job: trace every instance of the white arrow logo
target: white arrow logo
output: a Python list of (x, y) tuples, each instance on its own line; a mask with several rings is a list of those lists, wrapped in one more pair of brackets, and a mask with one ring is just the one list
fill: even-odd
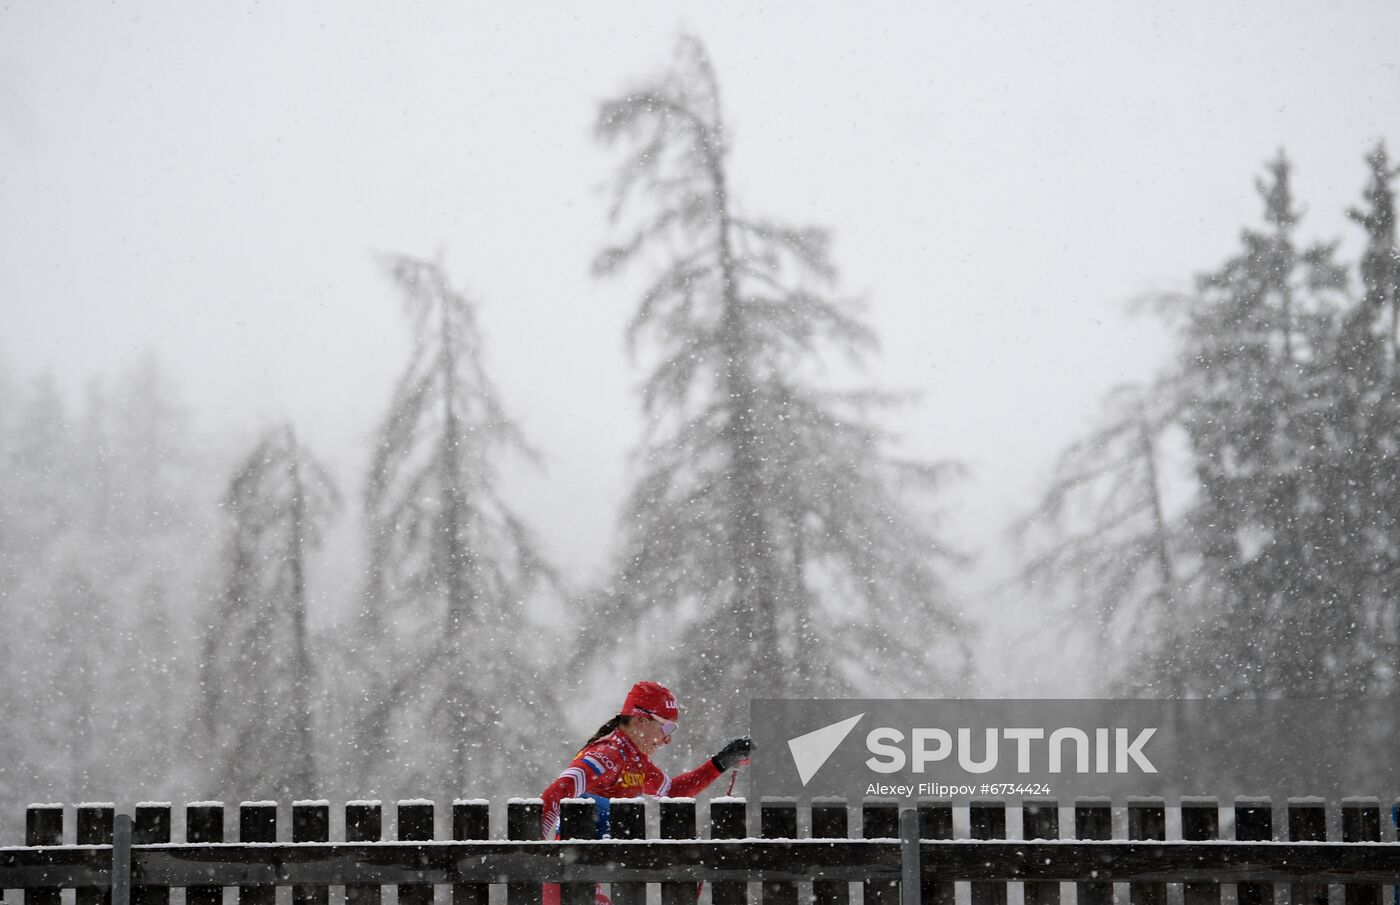
[(854, 727), (864, 717), (863, 713), (788, 740), (788, 745), (803, 786), (815, 775)]

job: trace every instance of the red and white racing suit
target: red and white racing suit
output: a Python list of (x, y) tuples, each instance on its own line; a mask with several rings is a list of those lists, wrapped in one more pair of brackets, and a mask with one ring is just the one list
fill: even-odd
[[(693, 797), (719, 778), (721, 773), (709, 758), (697, 768), (672, 778), (650, 760), (624, 731), (619, 729), (582, 749), (560, 775), (543, 792), (543, 835), (545, 839), (555, 838), (559, 827), (560, 803), (563, 798), (590, 796), (601, 799), (630, 798), (645, 795), (661, 797)], [(600, 829), (606, 828), (606, 819), (601, 819)]]

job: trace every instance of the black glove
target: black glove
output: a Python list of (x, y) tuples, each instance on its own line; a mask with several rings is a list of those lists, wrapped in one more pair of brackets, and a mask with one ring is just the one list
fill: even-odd
[(746, 760), (750, 757), (753, 747), (753, 743), (750, 737), (746, 736), (729, 741), (711, 760), (715, 767), (722, 773)]

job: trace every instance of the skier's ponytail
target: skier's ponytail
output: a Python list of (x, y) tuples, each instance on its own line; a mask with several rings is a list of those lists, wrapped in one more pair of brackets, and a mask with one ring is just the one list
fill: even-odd
[(618, 727), (627, 725), (631, 720), (630, 716), (615, 715), (598, 729), (588, 740), (583, 747), (586, 748), (601, 739), (613, 733)]

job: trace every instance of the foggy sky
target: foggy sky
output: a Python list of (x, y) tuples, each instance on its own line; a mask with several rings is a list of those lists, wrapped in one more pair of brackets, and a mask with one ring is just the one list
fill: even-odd
[(252, 432), (272, 418), (288, 417), (357, 497), (368, 436), (382, 414), (408, 348), (398, 295), (376, 266), (375, 252), (442, 253), (452, 275), (479, 302), (490, 374), (548, 470), (511, 469), (506, 491), (568, 576), (582, 583), (602, 571), (640, 420), (635, 389), (643, 370), (625, 358), (622, 334), (640, 283), (591, 280), (589, 261), (609, 236), (602, 186), (618, 160), (590, 138), (597, 101), (664, 65), (681, 28), (704, 39), (716, 63), (730, 130), (734, 192), (744, 212), (833, 227), (843, 289), (865, 299), (884, 351), (864, 376), (883, 388), (919, 391), (922, 400), (892, 421), (912, 457), (965, 460), (973, 477), (952, 499), (948, 525), (972, 550), (993, 551), (962, 583), (969, 597), (998, 578), (1000, 530), (1031, 502), (1058, 449), (1090, 423), (1100, 396), (1116, 383), (1148, 376), (1170, 349), (1159, 325), (1124, 314), (1126, 299), (1149, 290), (1177, 289), (1236, 250), (1239, 229), (1261, 220), (1252, 180), (1281, 146), (1294, 162), (1303, 238), (1343, 238), (1346, 258), (1356, 256), (1358, 231), (1343, 220), (1367, 179), (1362, 158), (1382, 136), (1400, 153), (1400, 4), (1374, 3), (1002, 4), (632, 4), (114, 3), (38, 2), (0, 8), (0, 356), (16, 375), (52, 367), (72, 392), (154, 349), (171, 368), (204, 429)]

